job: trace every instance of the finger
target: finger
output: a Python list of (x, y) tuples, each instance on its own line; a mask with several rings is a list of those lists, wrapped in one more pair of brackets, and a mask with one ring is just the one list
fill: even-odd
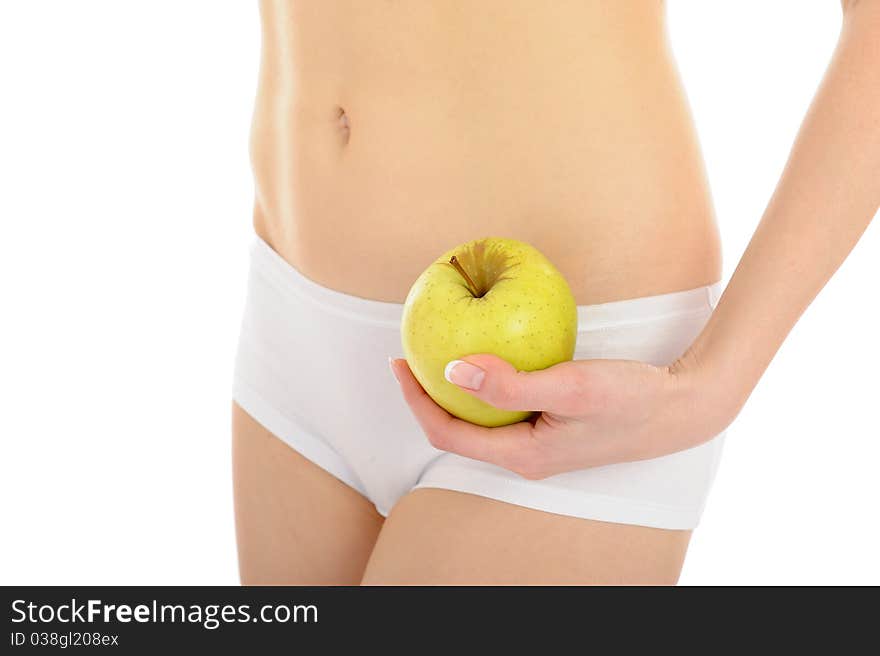
[(508, 426), (493, 428), (479, 426), (455, 417), (435, 403), (414, 377), (405, 359), (391, 360), (391, 367), (397, 378), (406, 401), (431, 444), (439, 449), (467, 457), (498, 465), (515, 471), (532, 457), (536, 451), (532, 431), (534, 426), (527, 422), (520, 422)]
[(462, 357), (447, 364), (444, 372), (447, 380), (498, 409), (522, 411), (546, 411), (566, 415), (577, 414), (578, 406), (586, 393), (583, 373), (574, 361), (565, 362), (537, 371), (519, 371), (510, 363), (494, 355), (488, 354), (476, 354)]

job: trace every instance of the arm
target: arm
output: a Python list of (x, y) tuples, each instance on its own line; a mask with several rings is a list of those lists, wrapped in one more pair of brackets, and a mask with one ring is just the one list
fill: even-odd
[(450, 381), (494, 406), (511, 410), (542, 410), (536, 420), (499, 428), (484, 428), (456, 419), (437, 406), (418, 384), (402, 359), (390, 363), (407, 401), (432, 444), (438, 448), (497, 464), (529, 478), (541, 478), (569, 470), (656, 457), (698, 445), (720, 433), (732, 422), (795, 323), (852, 249), (880, 206), (880, 0), (845, 0), (843, 29), (834, 56), (802, 126), (781, 179), (759, 225), (715, 311), (699, 337), (679, 360), (667, 368), (623, 360), (586, 360), (565, 362), (541, 371), (519, 373), (508, 363), (490, 354), (466, 356), (449, 370)]
[(799, 133), (781, 179), (759, 225), (707, 326), (673, 371), (717, 394), (713, 402), (732, 418), (738, 412), (797, 320), (851, 251), (880, 205), (880, 1), (876, 0), (844, 1), (845, 15), (840, 39), (828, 70)]

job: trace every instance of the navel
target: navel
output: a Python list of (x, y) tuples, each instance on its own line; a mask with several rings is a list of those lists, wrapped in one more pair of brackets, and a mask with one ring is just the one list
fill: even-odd
[(338, 106), (336, 111), (337, 117), (336, 121), (338, 130), (341, 136), (344, 145), (348, 143), (350, 138), (350, 126), (349, 117), (344, 108)]

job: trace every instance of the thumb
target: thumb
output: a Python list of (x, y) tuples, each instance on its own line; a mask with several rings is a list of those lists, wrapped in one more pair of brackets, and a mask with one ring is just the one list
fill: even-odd
[(515, 411), (545, 411), (563, 414), (575, 414), (579, 399), (583, 397), (584, 392), (583, 377), (573, 361), (565, 362), (537, 371), (517, 371), (513, 365), (503, 359), (491, 354), (475, 354), (451, 361), (445, 366), (444, 375), (447, 380), (496, 408)]

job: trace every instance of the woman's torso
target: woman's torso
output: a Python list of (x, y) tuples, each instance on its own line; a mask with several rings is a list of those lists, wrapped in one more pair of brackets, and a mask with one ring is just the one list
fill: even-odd
[(343, 0), (262, 0), (263, 52), (251, 141), (257, 196), (254, 221), (257, 233), (303, 274), (327, 287), (366, 298), (400, 302), (419, 273), (443, 251), (480, 236), (504, 236), (528, 241), (547, 255), (568, 279), (579, 305), (688, 289), (713, 282), (720, 278), (720, 255), (714, 215), (692, 120), (667, 41), (661, 0), (560, 0), (550, 3), (527, 0), (422, 0), (410, 2)]

